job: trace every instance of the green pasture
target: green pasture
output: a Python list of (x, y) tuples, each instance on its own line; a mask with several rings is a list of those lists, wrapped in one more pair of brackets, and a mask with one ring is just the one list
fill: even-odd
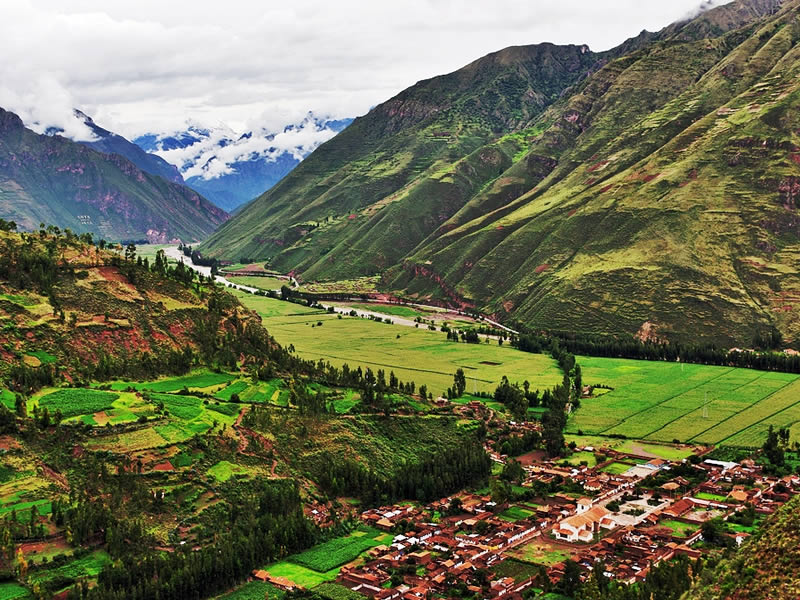
[(673, 534), (677, 537), (685, 538), (688, 537), (698, 529), (697, 525), (689, 524), (675, 520), (667, 520), (659, 522), (659, 526), (667, 527), (672, 530)]
[(364, 552), (387, 541), (386, 535), (377, 530), (363, 526), (347, 536), (339, 537), (313, 547), (303, 552), (290, 557), (286, 560), (293, 563), (310, 569), (318, 573), (326, 573), (356, 559)]
[[(580, 409), (569, 419), (568, 432), (582, 431), (587, 434), (622, 435), (630, 438), (669, 442), (675, 440), (704, 444), (760, 445), (768, 424), (796, 425), (800, 420), (800, 382), (797, 375), (726, 367), (636, 360), (578, 357), (586, 384), (606, 384), (615, 389), (596, 398), (582, 399)], [(800, 431), (795, 428), (792, 433), (800, 440)]]
[(117, 381), (110, 384), (112, 390), (122, 391), (130, 388), (139, 391), (163, 392), (167, 393), (181, 390), (185, 387), (191, 390), (203, 390), (210, 387), (222, 385), (234, 380), (237, 376), (226, 373), (219, 373), (202, 369), (188, 375), (182, 376), (161, 378), (153, 381), (141, 382)]
[(463, 367), (467, 380), (467, 391), (494, 391), (504, 374), (512, 381), (529, 381), (533, 389), (543, 389), (557, 385), (563, 379), (557, 365), (549, 356), (520, 352), (506, 345), (500, 347), (496, 343), (469, 344), (450, 342), (441, 331), (432, 332), (422, 325), (418, 328), (380, 323), (366, 319), (339, 316), (292, 303), (235, 291), (244, 305), (260, 313), (267, 330), (284, 346), (293, 345), (301, 357), (315, 360), (321, 358), (337, 366), (347, 363), (353, 368), (359, 366), (394, 372), (402, 380), (425, 384), (434, 395), (439, 395), (452, 385), (453, 373)]
[(279, 290), (284, 285), (289, 286), (290, 282), (288, 280), (275, 277), (261, 276), (226, 275), (226, 278), (232, 283), (256, 288), (264, 290)]
[(217, 600), (263, 600), (268, 597), (271, 600), (282, 600), (286, 597), (286, 592), (268, 583), (260, 581), (250, 581), (232, 591), (217, 597)]
[(14, 582), (6, 582), (0, 584), (0, 600), (22, 600), (31, 597), (28, 590), (24, 587)]
[(499, 515), (499, 518), (508, 521), (514, 522), (526, 519), (532, 516), (535, 512), (515, 505), (508, 508)]

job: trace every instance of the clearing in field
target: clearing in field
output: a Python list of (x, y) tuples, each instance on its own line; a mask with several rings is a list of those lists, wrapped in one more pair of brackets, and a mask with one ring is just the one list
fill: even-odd
[[(569, 421), (568, 430), (573, 433), (579, 430), (588, 434), (621, 435), (631, 438), (667, 442), (676, 440), (706, 444), (716, 444), (761, 445), (769, 423), (779, 422), (784, 426), (792, 426), (800, 422), (800, 382), (797, 375), (726, 367), (636, 360), (578, 357), (586, 384), (606, 384), (615, 389), (598, 397), (581, 400), (581, 407)], [(736, 435), (762, 423), (746, 435)]]
[(508, 521), (514, 522), (528, 518), (534, 514), (533, 510), (526, 509), (519, 506), (511, 506), (501, 513), (500, 512), (499, 518)]
[(218, 481), (222, 482), (226, 481), (235, 475), (243, 475), (249, 472), (245, 467), (223, 460), (217, 463), (208, 469), (208, 474), (213, 477)]
[(467, 379), (467, 391), (494, 391), (504, 374), (513, 382), (529, 381), (532, 388), (544, 390), (560, 383), (562, 376), (555, 361), (546, 355), (521, 352), (506, 345), (500, 347), (495, 340), (488, 344), (467, 344), (448, 341), (444, 333), (430, 331), (422, 325), (418, 328), (380, 323), (366, 319), (333, 315), (296, 304), (240, 292), (234, 292), (244, 305), (260, 313), (267, 330), (284, 346), (293, 345), (301, 357), (315, 360), (321, 358), (339, 367), (345, 363), (354, 368), (359, 366), (392, 371), (402, 380), (425, 384), (434, 395), (442, 394), (453, 383), (453, 375), (458, 368), (463, 368)]

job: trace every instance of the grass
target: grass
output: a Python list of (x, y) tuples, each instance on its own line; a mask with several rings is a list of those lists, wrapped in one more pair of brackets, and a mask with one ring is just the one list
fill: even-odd
[(323, 583), (314, 588), (315, 595), (316, 594), (327, 600), (363, 600), (367, 597), (342, 585), (335, 583)]
[(223, 460), (217, 463), (208, 469), (208, 474), (218, 481), (225, 482), (235, 475), (240, 475), (247, 474), (248, 470), (244, 467)]
[(0, 584), (0, 600), (19, 600), (30, 597), (29, 591), (24, 587), (16, 583), (8, 582)]
[(526, 519), (533, 515), (533, 511), (516, 506), (511, 506), (498, 515), (501, 519), (513, 522)]
[(716, 502), (728, 502), (728, 499), (724, 496), (716, 494), (705, 492), (699, 492), (693, 495), (699, 499), (711, 501)]
[(253, 276), (227, 275), (226, 278), (232, 283), (256, 288), (264, 290), (278, 290), (285, 285), (287, 286), (291, 284), (288, 280), (274, 277), (260, 276)]
[(218, 373), (206, 370), (201, 370), (192, 374), (184, 376), (167, 378), (149, 382), (128, 382), (124, 381), (111, 383), (111, 388), (115, 390), (124, 390), (129, 387), (139, 391), (144, 390), (156, 392), (173, 392), (181, 390), (185, 387), (191, 389), (203, 389), (214, 386), (225, 384), (235, 379), (235, 376), (227, 373)]
[(697, 530), (697, 525), (688, 524), (675, 520), (667, 520), (659, 522), (659, 526), (667, 527), (673, 531), (674, 536), (684, 538), (688, 537)]
[(104, 567), (111, 560), (108, 554), (101, 549), (79, 559), (70, 562), (62, 566), (45, 570), (41, 570), (35, 571), (30, 574), (30, 579), (35, 582), (45, 582), (57, 578), (65, 578), (74, 580), (85, 577), (96, 577)]
[(518, 583), (525, 581), (539, 573), (539, 568), (534, 564), (510, 558), (496, 564), (492, 569), (498, 577), (512, 577)]
[(586, 451), (579, 451), (572, 454), (559, 462), (566, 462), (571, 465), (577, 466), (584, 462), (590, 467), (594, 467), (597, 463), (594, 453)]
[(58, 409), (64, 417), (68, 417), (93, 413), (112, 408), (114, 401), (120, 396), (115, 393), (90, 389), (78, 388), (67, 388), (51, 392), (39, 397), (38, 402), (40, 409), (47, 408), (51, 415)]
[(339, 572), (340, 568), (335, 568), (327, 572), (321, 573), (288, 561), (280, 561), (265, 568), (272, 575), (276, 577), (283, 577), (292, 581), (296, 584), (308, 588), (312, 588), (322, 583), (332, 581), (335, 579)]
[(286, 592), (268, 583), (260, 581), (251, 581), (232, 591), (217, 597), (217, 600), (263, 600), (268, 597), (272, 600), (282, 600), (286, 597)]
[[(301, 357), (308, 359), (324, 359), (337, 366), (347, 363), (352, 367), (360, 366), (388, 371), (393, 370), (400, 379), (426, 385), (434, 395), (442, 394), (453, 383), (453, 375), (458, 368), (463, 368), (466, 374), (468, 391), (494, 391), (504, 374), (512, 381), (529, 381), (533, 389), (543, 389), (555, 386), (563, 378), (556, 364), (549, 356), (520, 352), (506, 345), (501, 347), (494, 342), (490, 344), (471, 344), (448, 342), (444, 333), (428, 331), (424, 326), (417, 328), (379, 323), (366, 319), (347, 317), (340, 319), (335, 315), (287, 302), (234, 291), (244, 305), (258, 312), (262, 317), (264, 326), (283, 346), (293, 345)], [(320, 320), (325, 326), (311, 328)]]
[(214, 395), (215, 397), (225, 401), (230, 401), (232, 394), (240, 394), (248, 389), (249, 385), (246, 381), (237, 381), (224, 388), (215, 394)]
[(562, 562), (570, 557), (570, 553), (566, 551), (543, 544), (540, 540), (535, 541), (514, 549), (507, 554), (513, 557), (524, 562), (549, 566)]
[(383, 536), (379, 531), (369, 528), (362, 527), (350, 535), (333, 539), (289, 558), (290, 562), (306, 567), (320, 573), (324, 573), (341, 566), (355, 559), (363, 552), (382, 543), (379, 539)]
[[(800, 386), (797, 375), (725, 367), (637, 360), (579, 357), (585, 383), (605, 383), (615, 389), (598, 397), (582, 400), (581, 407), (569, 421), (568, 428), (570, 432), (582, 431), (588, 434), (621, 435), (631, 438), (670, 442), (674, 440), (707, 444), (734, 443), (739, 433), (784, 411), (800, 410), (800, 401), (797, 396)], [(766, 426), (747, 439), (752, 442), (763, 441)], [(791, 413), (782, 418), (785, 424), (800, 420), (800, 414)]]
[(618, 462), (614, 462), (601, 468), (600, 471), (615, 475), (619, 475), (624, 473), (633, 466), (623, 463)]

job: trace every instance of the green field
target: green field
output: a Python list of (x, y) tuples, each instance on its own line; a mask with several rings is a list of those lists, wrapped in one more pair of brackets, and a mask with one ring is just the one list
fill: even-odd
[(623, 463), (617, 462), (613, 462), (601, 468), (600, 471), (608, 473), (614, 475), (620, 475), (624, 473), (633, 466)]
[[(388, 371), (393, 370), (400, 379), (426, 385), (434, 395), (442, 394), (452, 384), (454, 371), (463, 367), (467, 380), (467, 391), (494, 391), (504, 374), (512, 381), (529, 381), (533, 389), (543, 389), (557, 385), (563, 379), (557, 365), (549, 356), (520, 352), (508, 346), (499, 347), (495, 341), (490, 344), (470, 344), (449, 342), (442, 332), (431, 332), (423, 326), (417, 328), (379, 323), (366, 319), (347, 317), (340, 319), (335, 315), (295, 304), (235, 291), (244, 305), (262, 315), (264, 327), (285, 347), (292, 343), (300, 356), (307, 359), (324, 359), (337, 366), (347, 363), (352, 367), (361, 366)], [(321, 321), (323, 326), (311, 327)]]
[(585, 384), (602, 383), (615, 389), (596, 398), (583, 399), (580, 408), (568, 423), (568, 432), (581, 431), (588, 434), (621, 435), (632, 438), (669, 442), (675, 440), (705, 444), (761, 445), (769, 424), (793, 425), (793, 439), (800, 440), (800, 430), (795, 426), (800, 420), (800, 382), (797, 375), (716, 366), (587, 357), (579, 357)]
[(226, 481), (235, 475), (244, 474), (248, 473), (247, 468), (225, 461), (220, 461), (208, 469), (208, 474), (213, 477), (218, 481), (222, 482)]
[(28, 590), (19, 584), (7, 582), (0, 584), (0, 600), (21, 600), (30, 597)]
[(534, 511), (522, 508), (518, 506), (511, 506), (498, 515), (501, 519), (513, 522), (526, 519), (533, 515)]
[(333, 581), (338, 574), (340, 569), (336, 568), (324, 573), (320, 573), (294, 563), (286, 561), (282, 561), (271, 565), (265, 568), (272, 576), (279, 577), (283, 577), (292, 581), (296, 584), (307, 588), (311, 588), (324, 582)]
[(235, 376), (227, 373), (219, 373), (206, 370), (199, 370), (201, 371), (184, 376), (159, 379), (160, 380), (145, 382), (136, 382), (118, 381), (111, 384), (112, 390), (124, 390), (130, 388), (137, 390), (144, 390), (156, 392), (172, 392), (181, 390), (185, 387), (191, 389), (203, 389), (213, 386), (225, 384), (235, 379)]
[(659, 522), (659, 526), (667, 527), (673, 531), (673, 535), (684, 538), (688, 537), (698, 529), (698, 525), (689, 524), (675, 520), (667, 520)]
[(386, 536), (374, 528), (361, 527), (347, 536), (336, 538), (293, 556), (288, 559), (292, 563), (308, 568), (319, 573), (324, 573), (341, 566), (353, 560), (366, 550), (384, 543)]
[(271, 600), (281, 600), (286, 597), (286, 592), (268, 583), (260, 581), (251, 581), (232, 591), (217, 597), (217, 600), (264, 600), (268, 597)]
[(226, 278), (232, 283), (256, 288), (266, 290), (280, 290), (281, 287), (285, 285), (290, 285), (289, 280), (274, 277), (262, 276), (252, 276), (227, 275)]
[(548, 545), (539, 540), (536, 540), (523, 546), (514, 548), (509, 554), (518, 560), (525, 562), (550, 566), (563, 561), (569, 558), (571, 554), (569, 551), (556, 548)]
[(111, 559), (107, 553), (102, 550), (98, 550), (79, 559), (67, 563), (62, 566), (45, 570), (35, 571), (30, 574), (30, 580), (34, 582), (46, 582), (53, 579), (60, 578), (67, 578), (74, 581), (79, 578), (92, 577), (96, 577), (105, 565), (109, 563)]
[(65, 418), (80, 415), (93, 413), (112, 408), (113, 402), (119, 398), (118, 394), (110, 392), (81, 388), (66, 388), (45, 394), (38, 399), (38, 404), (41, 409), (47, 408), (51, 415), (58, 409)]
[(540, 572), (536, 565), (511, 558), (509, 558), (497, 564), (493, 570), (498, 577), (512, 577), (518, 583), (522, 582), (536, 575)]

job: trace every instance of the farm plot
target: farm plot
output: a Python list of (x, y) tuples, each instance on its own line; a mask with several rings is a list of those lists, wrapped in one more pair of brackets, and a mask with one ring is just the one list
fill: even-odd
[(521, 352), (507, 345), (499, 346), (494, 341), (489, 344), (467, 344), (448, 341), (444, 333), (429, 331), (423, 324), (418, 328), (380, 323), (366, 319), (348, 317), (342, 318), (287, 302), (244, 293), (234, 292), (243, 304), (259, 313), (265, 326), (278, 342), (288, 347), (291, 343), (302, 358), (316, 360), (321, 358), (339, 367), (346, 363), (352, 368), (359, 366), (394, 372), (402, 381), (414, 381), (418, 385), (425, 384), (433, 394), (441, 394), (452, 384), (453, 372), (463, 367), (467, 380), (467, 391), (494, 391), (504, 374), (513, 382), (530, 381), (531, 388), (544, 390), (560, 383), (562, 376), (555, 361), (546, 355)]
[(235, 379), (237, 376), (226, 373), (218, 373), (206, 370), (200, 370), (200, 371), (184, 376), (161, 379), (155, 381), (145, 382), (133, 382), (119, 381), (111, 384), (112, 390), (124, 390), (130, 388), (140, 391), (145, 390), (155, 392), (173, 392), (178, 391), (184, 388), (193, 389), (205, 389), (211, 387), (225, 384)]
[(66, 417), (89, 414), (113, 408), (113, 402), (119, 398), (118, 394), (99, 390), (79, 388), (65, 388), (48, 393), (38, 398), (38, 404), (41, 409), (47, 408), (52, 415), (56, 410), (60, 410), (62, 415)]
[(383, 534), (371, 528), (362, 527), (345, 537), (336, 538), (293, 556), (288, 559), (292, 563), (303, 566), (319, 573), (324, 573), (341, 566), (355, 559), (363, 552), (382, 543)]
[(0, 584), (0, 600), (23, 600), (31, 597), (28, 590), (24, 587), (16, 583), (7, 582)]
[(579, 357), (585, 383), (605, 383), (615, 389), (596, 398), (584, 399), (579, 410), (570, 420), (568, 428), (571, 432), (580, 431), (591, 434), (621, 435), (631, 438), (668, 442), (673, 440), (718, 443), (767, 416), (756, 417), (769, 406), (781, 391), (798, 379), (798, 375), (713, 366), (584, 357)]
[(107, 563), (111, 561), (110, 557), (105, 551), (99, 550), (81, 558), (70, 562), (62, 566), (45, 570), (37, 571), (32, 572), (29, 577), (32, 582), (44, 583), (53, 580), (75, 581), (80, 578), (87, 578), (96, 577)]
[(217, 600), (263, 600), (266, 598), (277, 600), (282, 600), (286, 597), (286, 592), (268, 583), (260, 581), (251, 581), (232, 591), (217, 597)]

